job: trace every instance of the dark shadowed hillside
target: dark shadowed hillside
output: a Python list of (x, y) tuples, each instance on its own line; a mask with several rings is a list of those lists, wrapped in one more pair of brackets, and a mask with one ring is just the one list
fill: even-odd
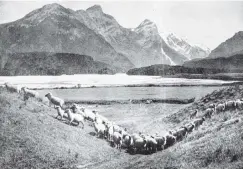
[(182, 66), (178, 66), (162, 65), (152, 65), (152, 66), (137, 68), (132, 69), (127, 72), (128, 75), (144, 75), (161, 76), (169, 75), (184, 74), (203, 74), (218, 73), (222, 71), (219, 69), (194, 68), (190, 68)]
[(192, 60), (184, 63), (183, 66), (191, 68), (206, 68), (211, 69), (209, 68), (222, 69), (222, 67), (225, 71), (226, 72), (242, 72), (243, 70), (243, 55), (240, 54), (229, 57), (225, 58), (226, 57), (221, 57), (212, 59), (206, 58), (208, 59)]
[(17, 53), (9, 55), (6, 63), (0, 74), (5, 76), (28, 75), (54, 75), (69, 74), (67, 75), (76, 74), (90, 74), (94, 73), (105, 74), (112, 74), (120, 69), (111, 66), (102, 62), (94, 61), (92, 57), (83, 55), (66, 53), (57, 53), (35, 52), (30, 53)]

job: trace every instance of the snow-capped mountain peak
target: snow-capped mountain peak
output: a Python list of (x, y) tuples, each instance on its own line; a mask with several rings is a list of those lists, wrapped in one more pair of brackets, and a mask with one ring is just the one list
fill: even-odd
[(164, 33), (160, 33), (161, 36), (167, 45), (171, 47), (172, 49), (181, 54), (185, 56), (189, 60), (197, 58), (204, 58), (208, 56), (210, 52), (210, 49), (204, 46), (203, 48), (202, 45), (193, 44), (186, 39), (182, 38), (181, 38), (174, 33), (166, 33), (162, 32)]

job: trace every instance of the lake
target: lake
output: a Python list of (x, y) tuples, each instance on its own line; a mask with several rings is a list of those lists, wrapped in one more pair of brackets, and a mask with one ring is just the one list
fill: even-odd
[(174, 78), (163, 78), (159, 76), (132, 76), (124, 74), (108, 75), (86, 74), (81, 75), (73, 75), (51, 76), (0, 76), (0, 85), (3, 85), (6, 81), (13, 84), (17, 84), (21, 86), (26, 86), (30, 88), (45, 88), (68, 87), (93, 87), (91, 86), (100, 87), (114, 86), (139, 85), (151, 85), (149, 84), (158, 85), (174, 86), (179, 85), (220, 85), (228, 83), (232, 83), (233, 81), (214, 80), (208, 79), (196, 79)]

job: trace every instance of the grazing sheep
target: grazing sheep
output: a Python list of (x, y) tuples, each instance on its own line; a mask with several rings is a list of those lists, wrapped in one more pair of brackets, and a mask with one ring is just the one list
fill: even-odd
[(121, 152), (122, 139), (122, 135), (118, 132), (114, 132), (113, 137), (113, 141), (116, 148), (117, 146), (117, 150), (118, 148)]
[(68, 109), (64, 112), (67, 113), (69, 121), (70, 126), (72, 122), (76, 122), (79, 126), (80, 122), (82, 124), (82, 128), (84, 128), (84, 116), (83, 116), (80, 114), (75, 114), (71, 112), (71, 109)]
[(21, 89), (20, 86), (16, 85), (18, 86), (13, 85), (9, 83), (6, 83), (4, 84), (6, 88), (9, 92), (14, 92), (21, 93)]
[(58, 120), (58, 117), (61, 117), (60, 121), (61, 120), (64, 118), (62, 117), (68, 117), (65, 111), (59, 106), (54, 106), (54, 107), (57, 111), (58, 115), (56, 117)]
[(89, 121), (94, 122), (95, 121), (95, 117), (96, 117), (92, 110), (84, 108), (83, 106), (81, 109), (81, 110), (85, 115), (85, 116)]
[(23, 91), (24, 95), (24, 100), (25, 100), (31, 97), (35, 97), (35, 98), (39, 97), (39, 93), (35, 91), (25, 88), (27, 87), (22, 87), (21, 90)]
[(194, 118), (197, 114), (198, 113), (198, 109), (197, 109), (190, 114), (190, 119)]
[(235, 101), (229, 100), (227, 102), (226, 100), (225, 107), (226, 110), (231, 110), (235, 108)]
[(49, 105), (51, 105), (51, 103), (57, 106), (63, 107), (64, 103), (64, 100), (60, 98), (53, 96), (52, 93), (48, 93), (44, 96), (47, 97), (49, 101)]
[(214, 108), (208, 108), (205, 110), (204, 117), (207, 118), (211, 118), (211, 117), (213, 114), (215, 110)]
[(176, 141), (176, 137), (168, 133), (165, 135), (166, 142), (164, 146), (165, 149), (173, 145)]
[(202, 118), (194, 120), (192, 123), (193, 124), (195, 129), (198, 129), (199, 126), (202, 125), (203, 121), (205, 121), (205, 117), (202, 117)]
[(99, 137), (103, 137), (104, 138), (105, 137), (105, 133), (106, 129), (105, 125), (101, 123), (94, 122), (94, 128), (96, 132), (98, 138)]
[(169, 131), (170, 134), (176, 137), (176, 140), (180, 141), (181, 139), (182, 141), (183, 137), (185, 137), (187, 133), (187, 128), (186, 127), (182, 127), (177, 130), (175, 131)]
[(238, 98), (235, 102), (235, 107), (238, 109), (242, 109), (243, 107), (243, 101), (239, 99)]
[(217, 113), (221, 112), (225, 110), (225, 103), (222, 103), (218, 104), (215, 108), (215, 113)]

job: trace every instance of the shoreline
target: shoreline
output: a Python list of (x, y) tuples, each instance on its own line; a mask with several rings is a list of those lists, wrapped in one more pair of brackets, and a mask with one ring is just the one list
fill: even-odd
[(152, 104), (159, 103), (176, 104), (189, 104), (194, 102), (195, 100), (195, 98), (184, 99), (174, 98), (161, 99), (155, 98), (144, 98), (142, 99), (123, 100), (65, 100), (65, 104), (68, 105), (75, 103), (77, 104), (98, 105), (105, 105), (122, 104)]
[(219, 83), (213, 84), (143, 84), (125, 85), (118, 85), (100, 86), (90, 86), (78, 87), (75, 85), (76, 86), (67, 87), (63, 86), (57, 87), (45, 87), (47, 88), (42, 87), (38, 88), (34, 87), (29, 87), (29, 89), (36, 90), (54, 90), (71, 89), (75, 89), (92, 88), (115, 88), (132, 87), (197, 87), (195, 86), (202, 87), (212, 87), (217, 86), (221, 87), (226, 86), (243, 85), (243, 81), (238, 81), (240, 82), (225, 83), (217, 84)]

